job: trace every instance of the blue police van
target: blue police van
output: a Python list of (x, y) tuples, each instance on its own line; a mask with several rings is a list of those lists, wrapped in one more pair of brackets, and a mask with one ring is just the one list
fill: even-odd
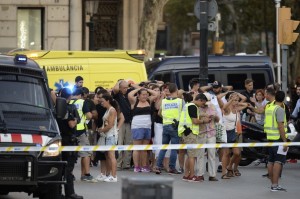
[[(216, 56), (212, 55), (208, 57), (208, 83), (212, 83), (216, 80), (221, 82), (224, 85), (229, 85), (233, 86), (234, 90), (239, 91), (244, 89), (244, 81), (248, 78), (254, 79), (254, 89), (264, 88), (266, 84), (275, 82), (273, 63), (270, 58), (271, 57), (256, 55), (223, 56)], [(188, 90), (189, 81), (193, 78), (199, 78), (199, 66), (200, 58), (196, 56), (180, 56), (178, 57), (169, 57), (163, 58), (159, 61), (155, 61), (147, 65), (147, 70), (149, 79), (154, 80), (161, 80), (165, 82), (172, 82), (177, 84), (178, 88)]]

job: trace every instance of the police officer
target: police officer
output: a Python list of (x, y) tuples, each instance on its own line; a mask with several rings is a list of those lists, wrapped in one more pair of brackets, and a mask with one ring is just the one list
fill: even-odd
[[(183, 105), (183, 100), (179, 98), (178, 97), (178, 90), (176, 84), (172, 83), (169, 83), (168, 88), (170, 95), (166, 98), (162, 100), (162, 102), (161, 106), (159, 110), (159, 115), (161, 115), (163, 119), (163, 133), (162, 144), (168, 144), (171, 140), (171, 144), (179, 144), (178, 127), (178, 123), (182, 109)], [(176, 170), (177, 150), (171, 150), (169, 166), (169, 174), (180, 174), (180, 172)], [(165, 156), (166, 152), (166, 150), (161, 150), (159, 153), (155, 170), (156, 174), (160, 174), (161, 172), (161, 168), (163, 168), (163, 160)]]
[[(265, 112), (265, 118), (264, 131), (266, 132), (268, 141), (271, 142), (287, 142), (286, 136), (287, 128), (287, 122), (284, 109), (281, 107), (285, 97), (284, 91), (277, 91), (275, 95), (275, 101), (272, 102), (266, 105)], [(285, 162), (286, 158), (287, 147), (285, 146), (279, 148), (279, 146), (274, 146), (269, 148), (268, 172), (272, 184), (271, 187), (271, 191), (287, 191), (283, 188), (278, 184), (280, 174), (282, 167)]]
[[(65, 146), (72, 146), (77, 145), (77, 142), (75, 136), (75, 132), (77, 123), (79, 119), (79, 116), (75, 106), (70, 104), (68, 104), (67, 112), (65, 118), (61, 119), (57, 119), (58, 125), (61, 133), (62, 139), (62, 145)], [(62, 153), (62, 160), (67, 162), (67, 164), (65, 168), (65, 178), (67, 182), (64, 186), (65, 190), (65, 198), (68, 199), (83, 199), (83, 197), (76, 194), (75, 195), (73, 177), (72, 171), (73, 173), (75, 163), (77, 159), (77, 153), (75, 152), (71, 152), (67, 151)], [(61, 97), (66, 99), (67, 103), (69, 102), (71, 98), (72, 92), (71, 90), (67, 88), (63, 88), (60, 95)]]

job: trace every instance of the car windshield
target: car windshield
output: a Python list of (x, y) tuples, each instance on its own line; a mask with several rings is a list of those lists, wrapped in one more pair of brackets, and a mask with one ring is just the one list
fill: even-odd
[(42, 79), (25, 76), (17, 75), (4, 75), (0, 74), (0, 88), (1, 92), (0, 99), (0, 108), (2, 119), (5, 124), (7, 129), (23, 129), (43, 131), (56, 131), (55, 122), (50, 110), (46, 95), (45, 87), (43, 85)]

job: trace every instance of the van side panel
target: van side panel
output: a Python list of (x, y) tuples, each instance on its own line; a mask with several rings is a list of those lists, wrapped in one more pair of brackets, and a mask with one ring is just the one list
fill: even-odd
[(75, 77), (79, 75), (83, 77), (84, 81), (83, 85), (93, 91), (96, 87), (101, 86), (105, 88), (112, 88), (119, 79), (123, 79), (128, 80), (133, 83), (136, 83), (142, 81), (146, 81), (147, 77), (144, 63), (139, 61), (134, 61), (127, 59), (118, 58), (112, 57), (114, 58), (56, 58), (46, 59), (44, 58), (36, 59), (36, 62), (42, 67), (44, 67), (47, 73), (50, 88), (52, 88), (57, 91), (63, 87), (73, 87), (75, 84)]
[(90, 89), (94, 89), (99, 86), (110, 89), (114, 86), (119, 79), (124, 79), (132, 83), (138, 83), (147, 80), (147, 75), (146, 75), (144, 63), (139, 62), (135, 62), (130, 60), (118, 58), (88, 58), (89, 62), (90, 78), (89, 83)]
[(55, 89), (53, 90), (58, 90), (64, 87), (73, 87), (75, 84), (75, 77), (79, 75), (83, 77), (84, 79), (84, 86), (88, 87), (90, 84), (89, 80), (90, 78), (90, 74), (89, 70), (88, 59), (86, 58), (78, 58), (66, 59), (68, 58), (57, 59), (53, 58), (55, 59), (40, 59), (34, 60), (43, 68), (45, 68), (48, 77), (49, 87)]

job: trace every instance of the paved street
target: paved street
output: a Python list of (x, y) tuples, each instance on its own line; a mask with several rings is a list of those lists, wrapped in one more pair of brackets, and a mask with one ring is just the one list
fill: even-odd
[[(286, 164), (283, 172), (283, 176), (280, 180), (280, 184), (287, 189), (287, 192), (270, 192), (269, 188), (270, 184), (269, 180), (260, 176), (266, 173), (265, 165), (243, 167), (239, 168), (243, 176), (239, 177), (235, 177), (230, 180), (220, 180), (217, 182), (212, 182), (206, 181), (199, 183), (188, 183), (181, 180), (182, 175), (176, 176), (171, 176), (165, 173), (160, 176), (162, 176), (174, 178), (173, 191), (173, 199), (180, 199), (185, 198), (185, 199), (198, 197), (203, 197), (211, 199), (217, 199), (221, 198), (226, 199), (269, 199), (280, 199), (284, 198), (293, 199), (299, 198), (300, 164)], [(76, 189), (77, 193), (85, 196), (85, 199), (94, 199), (98, 198), (105, 199), (121, 199), (122, 194), (121, 192), (122, 182), (121, 177), (136, 176), (153, 177), (157, 176), (152, 173), (141, 173), (137, 174), (132, 171), (122, 171), (118, 173), (118, 183), (107, 183), (103, 182), (99, 183), (89, 183), (76, 181)], [(23, 193), (14, 193), (0, 198), (7, 199), (27, 199), (32, 198)], [(91, 171), (93, 175), (97, 176), (97, 168), (93, 167)], [(79, 177), (79, 167), (77, 164), (75, 174), (78, 179)], [(217, 177), (220, 178), (220, 174), (218, 173)], [(205, 176), (206, 180), (209, 177)]]

